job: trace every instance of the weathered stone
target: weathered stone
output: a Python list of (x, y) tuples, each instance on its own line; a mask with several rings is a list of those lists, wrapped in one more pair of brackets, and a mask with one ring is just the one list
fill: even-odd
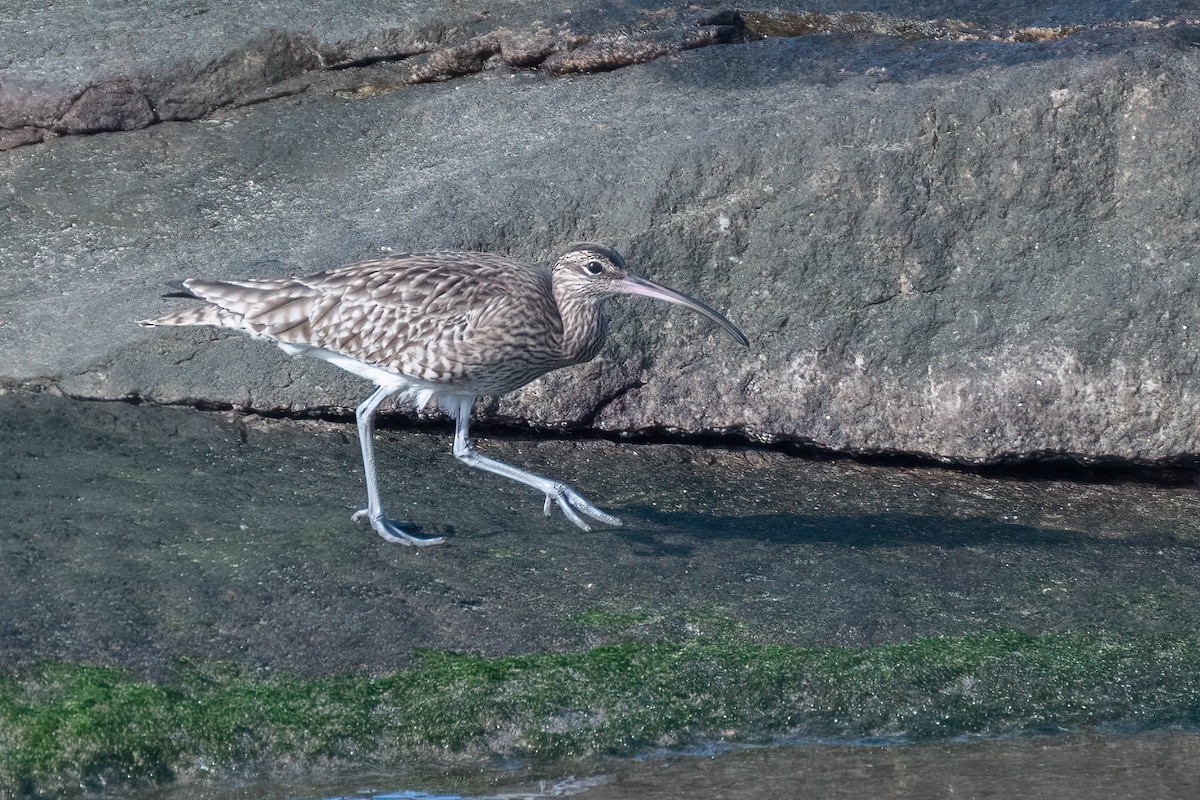
[(222, 106), (234, 104), (260, 90), (316, 68), (320, 62), (316, 41), (310, 37), (271, 31), (257, 37), (246, 45), (214, 62), (192, 62), (178, 65), (155, 93), (155, 107), (162, 120), (189, 120), (196, 119)]
[(301, 423), (9, 393), (0, 399), (0, 496), (6, 500), (0, 535), (0, 669), (50, 658), (124, 666), (160, 678), (177, 658), (234, 662), (272, 672), (326, 675), (352, 670), (387, 673), (411, 664), (424, 647), (499, 654), (560, 651), (607, 640), (577, 620), (589, 611), (642, 612), (633, 635), (651, 641), (727, 624), (754, 641), (804, 646), (873, 646), (927, 636), (958, 636), (1009, 627), (1032, 632), (1099, 631), (1171, 641), (1200, 636), (1196, 519), (1200, 496), (1190, 485), (1043, 480), (1033, 492), (1027, 482), (934, 469), (903, 469), (682, 446), (484, 438), (482, 451), (568, 480), (625, 519), (625, 526), (584, 533), (541, 513), (541, 498), (523, 486), (458, 465), (449, 454), (450, 430), (382, 432), (377, 448), (389, 510), (449, 539), (444, 547), (415, 549), (393, 546), (349, 520), (364, 496), (353, 424)]
[[(3, 380), (51, 383), (73, 394), (304, 412), (351, 408), (365, 391), (361, 382), (318, 364), (289, 360), (269, 346), (207, 332), (147, 333), (131, 324), (166, 307), (157, 290), (169, 278), (274, 276), (320, 269), (391, 249), (466, 247), (546, 261), (573, 239), (601, 239), (617, 246), (646, 273), (724, 309), (754, 340), (749, 353), (728, 345), (692, 316), (631, 301), (617, 306), (612, 343), (595, 363), (548, 378), (488, 407), (497, 419), (631, 432), (733, 433), (851, 452), (903, 452), (962, 462), (1070, 456), (1152, 462), (1187, 460), (1199, 452), (1195, 347), (1200, 229), (1200, 50), (1196, 26), (1129, 19), (1091, 5), (1069, 20), (1032, 12), (962, 25), (813, 35), (704, 47), (644, 64), (564, 81), (504, 64), (505, 33), (471, 60), (472, 70), (502, 62), (507, 70), (434, 85), (340, 95), (316, 73), (300, 98), (220, 114), (205, 126), (174, 125), (79, 140), (67, 137), (4, 155), (0, 290)], [(243, 71), (247, 88), (288, 74), (296, 53), (321, 51), (319, 40)], [(459, 45), (498, 29), (535, 32), (553, 28), (491, 19), (487, 30), (455, 33)], [(711, 11), (685, 22), (738, 28), (732, 16)], [(828, 15), (839, 25), (879, 25), (879, 15), (854, 21)], [(229, 100), (212, 91), (196, 107)], [(685, 28), (674, 21), (636, 34)], [(597, 22), (593, 42), (613, 32)]]
[[(251, 22), (237, 6), (194, 6), (150, 2), (131, 14), (126, 7), (99, 8), (83, 0), (56, 4), (54, 16), (35, 6), (15, 6), (0, 22), (0, 49), (9, 59), (0, 70), (0, 132), (30, 127), (40, 136), (0, 134), (0, 150), (31, 143), (55, 134), (131, 129), (161, 120), (196, 120), (217, 108), (292, 93), (271, 88), (307, 72), (416, 59), (403, 82), (442, 80), (482, 70), (494, 55), (500, 64), (530, 69), (543, 63), (554, 74), (601, 71), (644, 62), (687, 49), (757, 37), (784, 37), (836, 33), (874, 34), (914, 39), (1044, 41), (1069, 35), (1089, 27), (1145, 20), (1161, 25), (1187, 18), (1173, 2), (1156, 0), (1131, 4), (1117, 0), (1099, 0), (1074, 8), (1066, 25), (1042, 4), (1019, 0), (979, 7), (951, 2), (864, 2), (849, 12), (836, 0), (785, 3), (737, 10), (719, 6), (668, 6), (649, 0), (574, 9), (546, 0), (527, 0), (518, 7), (507, 4), (473, 4), (469, 10), (450, 3), (358, 2), (352, 11), (332, 2), (308, 3), (303, 14), (285, 2), (259, 3)], [(87, 98), (86, 115), (99, 117), (98, 128), (60, 115), (83, 95)], [(141, 94), (154, 113), (129, 113), (128, 104)], [(132, 94), (110, 91), (113, 86), (137, 87)]]
[(10, 130), (0, 130), (0, 151), (24, 145), (42, 142), (51, 135), (47, 130), (34, 127), (20, 127)]
[[(48, 18), (37, 7), (11, 9), (0, 22), (0, 48), (10, 59), (0, 70), (0, 131), (32, 127), (41, 137), (0, 135), (0, 150), (18, 146), (56, 134), (135, 129), (160, 120), (195, 120), (221, 107), (242, 105), (276, 95), (272, 87), (314, 70), (337, 70), (419, 57), (406, 82), (441, 80), (483, 70), (490, 55), (502, 54), (504, 63), (519, 67), (535, 66), (556, 50), (589, 41), (592, 36), (572, 34), (570, 24), (586, 25), (592, 33), (625, 31), (609, 35), (612, 67), (634, 62), (622, 56), (637, 53), (640, 61), (708, 42), (674, 29), (694, 27), (688, 12), (661, 9), (647, 0), (610, 8), (596, 8), (576, 13), (548, 0), (531, 0), (518, 8), (502, 4), (464, 9), (454, 4), (377, 2), (356, 4), (352, 11), (336, 3), (309, 4), (303, 14), (287, 3), (260, 3), (251, 22), (237, 6), (180, 8), (175, 4), (151, 4), (144, 15), (130, 14), (126, 8), (98, 9), (93, 3), (58, 4), (56, 17)], [(637, 39), (661, 39), (653, 48)]]
[(558, 51), (541, 64), (552, 75), (603, 72), (635, 64), (646, 63), (670, 54), (717, 44), (730, 44), (749, 40), (752, 36), (744, 27), (736, 25), (707, 25), (693, 28), (676, 29), (632, 36), (625, 34), (594, 38), (573, 49)]
[(70, 110), (60, 119), (66, 133), (92, 133), (108, 131), (125, 131), (143, 128), (156, 121), (156, 115), (145, 95), (127, 82), (92, 85), (73, 103)]

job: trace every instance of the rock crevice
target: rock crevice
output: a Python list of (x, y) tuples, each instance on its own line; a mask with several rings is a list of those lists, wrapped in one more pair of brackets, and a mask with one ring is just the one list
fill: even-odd
[[(1096, 26), (1073, 24), (1015, 27), (953, 19), (919, 20), (868, 11), (837, 12), (773, 9), (694, 10), (647, 6), (639, 9), (637, 21), (615, 26), (603, 17), (596, 31), (566, 20), (550, 25), (539, 19), (524, 28), (501, 25), (473, 35), (479, 21), (434, 30), (385, 28), (365, 31), (352, 40), (332, 40), (315, 26), (308, 32), (284, 28), (270, 29), (206, 61), (178, 56), (142, 67), (107, 64), (93, 82), (52, 81), (15, 69), (0, 70), (0, 150), (37, 143), (56, 136), (142, 129), (157, 122), (198, 120), (221, 108), (237, 107), (304, 92), (319, 84), (368, 95), (406, 85), (448, 80), (495, 68), (532, 69), (556, 77), (609, 71), (701, 47), (822, 34), (869, 35), (908, 40), (991, 41), (1017, 44), (1054, 41), (1097, 27), (1160, 27), (1190, 20), (1162, 19), (1111, 22)], [(321, 79), (314, 74), (353, 70), (357, 75), (344, 81)]]

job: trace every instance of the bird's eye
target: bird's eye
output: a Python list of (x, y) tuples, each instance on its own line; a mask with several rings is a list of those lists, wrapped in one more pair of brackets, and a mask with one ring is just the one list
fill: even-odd
[(590, 275), (596, 276), (602, 273), (603, 267), (601, 263), (595, 260), (587, 262), (584, 266), (584, 270)]

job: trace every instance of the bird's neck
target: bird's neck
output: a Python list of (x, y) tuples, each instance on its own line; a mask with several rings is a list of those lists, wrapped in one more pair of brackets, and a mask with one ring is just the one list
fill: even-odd
[(607, 323), (603, 310), (603, 299), (556, 291), (556, 298), (563, 327), (562, 342), (562, 355), (570, 363), (580, 363), (589, 361), (596, 356), (605, 340)]

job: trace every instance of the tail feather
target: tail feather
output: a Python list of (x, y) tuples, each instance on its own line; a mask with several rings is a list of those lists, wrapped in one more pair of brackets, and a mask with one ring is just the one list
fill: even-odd
[(171, 325), (183, 326), (194, 325), (228, 328), (258, 336), (274, 337), (280, 335), (289, 340), (305, 342), (314, 300), (319, 297), (319, 291), (294, 280), (252, 281), (208, 281), (189, 279), (180, 283), (181, 291), (176, 295), (204, 300), (206, 305), (173, 312), (158, 318), (139, 322), (144, 326)]
[(167, 326), (209, 326), (227, 328), (238, 330), (244, 330), (244, 317), (213, 305), (206, 305), (176, 311), (157, 318), (141, 320), (137, 323), (144, 327)]

